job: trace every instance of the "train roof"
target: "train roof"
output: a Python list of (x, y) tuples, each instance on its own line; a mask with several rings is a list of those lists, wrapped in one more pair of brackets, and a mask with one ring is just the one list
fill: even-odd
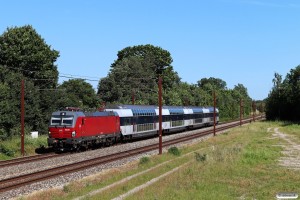
[(107, 106), (107, 108), (112, 109), (156, 109), (159, 107), (155, 105), (124, 105), (118, 104), (120, 105), (113, 105)]
[(56, 111), (51, 114), (54, 115), (58, 115), (62, 116), (67, 115), (65, 116), (70, 116), (70, 115), (78, 117), (83, 116), (81, 117), (86, 116), (117, 116), (119, 115), (115, 112), (111, 111), (104, 111), (88, 112), (76, 111), (60, 110), (61, 111)]
[(180, 106), (163, 106), (164, 109), (168, 109), (171, 115), (172, 114), (184, 114), (184, 108), (186, 107)]
[(133, 115), (156, 115), (156, 114), (155, 110), (159, 108), (158, 107), (153, 105), (113, 105), (115, 106), (110, 106), (108, 110), (111, 109), (127, 109), (131, 110)]
[(84, 114), (87, 116), (115, 116), (119, 115), (115, 112), (111, 111), (98, 111), (94, 112), (85, 112)]
[(86, 116), (85, 115), (82, 111), (69, 111), (59, 110), (61, 111), (56, 111), (52, 113), (52, 115), (63, 116), (70, 116), (70, 115), (78, 117), (82, 116)]
[[(132, 110), (133, 114), (137, 114), (148, 113), (153, 114), (156, 112), (154, 111), (160, 108), (156, 105), (112, 105), (107, 108), (109, 109), (128, 109)], [(188, 106), (162, 106), (162, 109), (166, 109), (170, 111), (170, 114), (183, 114), (184, 112), (184, 110), (191, 109), (193, 112), (194, 113), (213, 112), (214, 107), (206, 107)], [(215, 110), (218, 111), (218, 109)]]

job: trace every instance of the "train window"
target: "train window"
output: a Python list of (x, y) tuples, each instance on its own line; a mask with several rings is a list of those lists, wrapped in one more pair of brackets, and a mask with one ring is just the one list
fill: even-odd
[(120, 122), (121, 126), (133, 125), (132, 124), (132, 118), (130, 117), (122, 117), (121, 119), (120, 117)]
[(51, 119), (51, 123), (50, 121), (51, 125), (60, 125), (61, 118), (60, 120), (60, 118), (52, 117)]
[(55, 126), (72, 126), (73, 122), (74, 116), (70, 116), (60, 115), (62, 116), (56, 115), (58, 116), (52, 116), (51, 118), (50, 125)]
[(170, 121), (170, 116), (162, 116), (163, 120), (163, 122), (167, 122)]
[(194, 119), (195, 117), (195, 115), (194, 114), (193, 114), (186, 115), (189, 117), (186, 119)]
[(137, 124), (142, 124), (153, 123), (155, 119), (154, 117), (150, 116), (139, 116), (135, 118), (136, 125)]
[(62, 125), (72, 125), (73, 121), (73, 117), (63, 117), (62, 120)]

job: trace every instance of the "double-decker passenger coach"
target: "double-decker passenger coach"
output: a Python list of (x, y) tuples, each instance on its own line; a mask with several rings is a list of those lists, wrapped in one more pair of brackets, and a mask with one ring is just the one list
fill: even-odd
[[(158, 106), (131, 105), (115, 105), (105, 110), (108, 111), (112, 111), (117, 113), (120, 118), (120, 127), (123, 138), (130, 138), (156, 134), (158, 133), (159, 126), (158, 116), (159, 118), (159, 110)], [(194, 107), (172, 106), (162, 106), (162, 125), (163, 133), (175, 132), (184, 130), (189, 129), (196, 128), (213, 125), (214, 121), (213, 117), (214, 109), (213, 107)], [(220, 110), (216, 109), (216, 121), (218, 124), (219, 118), (219, 111)]]

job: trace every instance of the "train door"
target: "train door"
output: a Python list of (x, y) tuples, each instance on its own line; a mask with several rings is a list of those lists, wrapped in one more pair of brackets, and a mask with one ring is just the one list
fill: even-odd
[(86, 120), (83, 116), (83, 118), (81, 118), (80, 126), (81, 128), (80, 127), (81, 136), (87, 135), (86, 134)]

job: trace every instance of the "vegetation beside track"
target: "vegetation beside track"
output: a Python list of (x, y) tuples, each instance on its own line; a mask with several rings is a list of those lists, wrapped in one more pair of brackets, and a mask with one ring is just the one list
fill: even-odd
[[(0, 146), (0, 160), (6, 160), (18, 157), (22, 156), (21, 155), (21, 141), (20, 137), (15, 136), (5, 141), (1, 141)], [(41, 147), (39, 146), (47, 146), (47, 136), (45, 135), (40, 136), (37, 138), (33, 138), (30, 136), (26, 135), (24, 141), (25, 155), (34, 155), (36, 150), (37, 149)]]
[(287, 143), (283, 140), (272, 136), (273, 132), (266, 132), (269, 127), (278, 127), (281, 132), (295, 136), (294, 142), (300, 144), (299, 125), (291, 125), (275, 122), (257, 122), (241, 127), (232, 129), (224, 134), (209, 139), (205, 142), (187, 146), (180, 149), (180, 154), (173, 155), (174, 149), (160, 156), (153, 156), (149, 158), (143, 158), (138, 162), (134, 162), (117, 169), (111, 169), (83, 180), (74, 182), (63, 187), (63, 189), (54, 189), (37, 193), (21, 199), (72, 199), (76, 197), (86, 195), (91, 192), (107, 186), (141, 172), (146, 172), (108, 189), (100, 193), (84, 199), (110, 199), (127, 192), (143, 184), (172, 170), (177, 167), (181, 167), (180, 169), (138, 192), (128, 197), (128, 199), (232, 199), (236, 198), (245, 199), (274, 199), (277, 192), (296, 192), (300, 195), (299, 183), (300, 185), (300, 175), (298, 171), (285, 168), (278, 165), (278, 160), (282, 155), (283, 147), (277, 145)]

